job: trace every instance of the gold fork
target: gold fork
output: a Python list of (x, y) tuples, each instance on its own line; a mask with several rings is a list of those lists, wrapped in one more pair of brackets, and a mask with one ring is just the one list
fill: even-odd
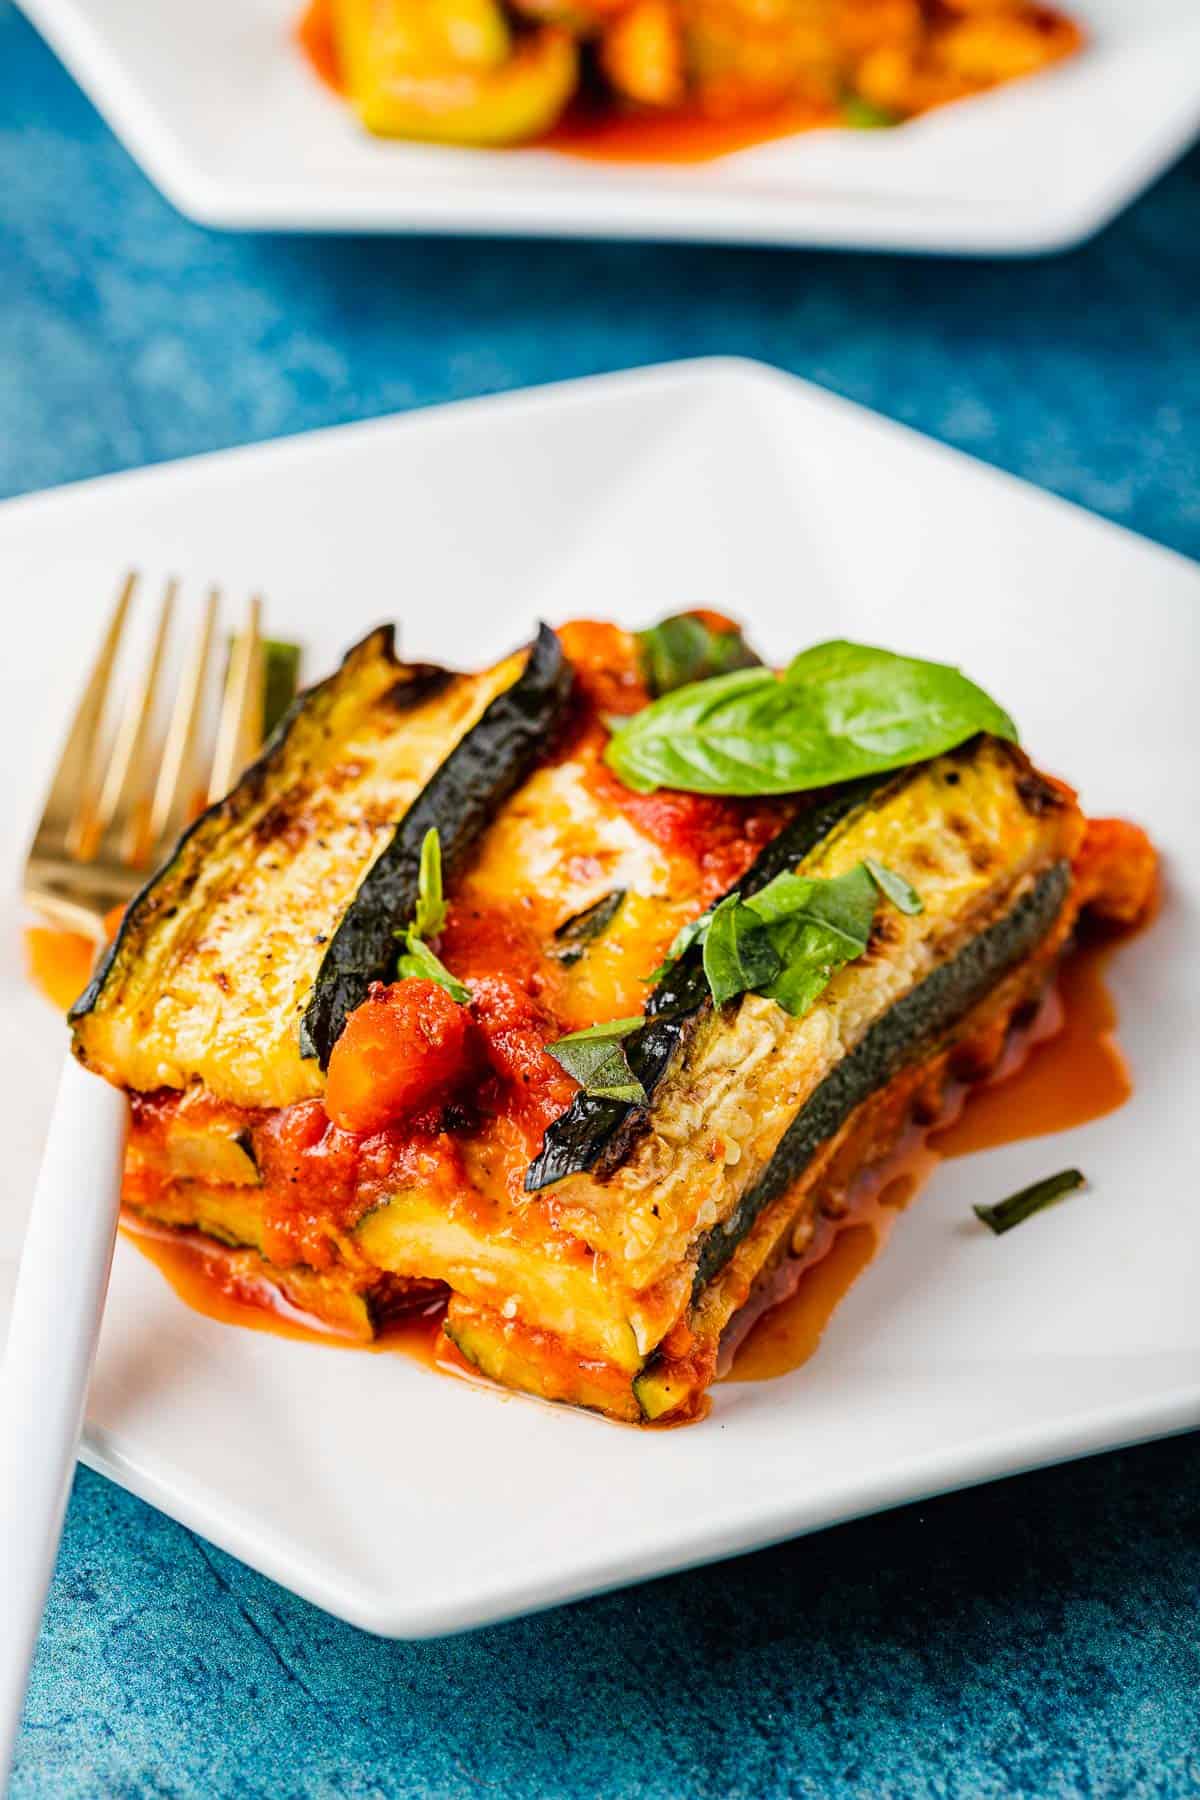
[[(117, 1227), (127, 1107), (124, 1096), (67, 1057), (27, 1230), (0, 1377), (0, 1566), (5, 1572), (4, 1604), (0, 1609), (0, 1792), (4, 1788), (75, 1459)], [(155, 734), (155, 718), (177, 584), (166, 585), (145, 667), (120, 713), (109, 751), (104, 728), (113, 671), (138, 577), (131, 573), (124, 582), (58, 765), (25, 869), (25, 898), (54, 923), (104, 938), (106, 914), (129, 900), (149, 866), (163, 856), (201, 798), (198, 769), (219, 596), (209, 592), (162, 739)], [(263, 658), (259, 601), (254, 598), (232, 647), (208, 769), (207, 797), (223, 795), (258, 748), (262, 736)]]
[(24, 881), (25, 902), (57, 926), (103, 938), (107, 915), (130, 899), (149, 871), (163, 859), (193, 814), (199, 797), (215, 800), (227, 792), (261, 744), (263, 717), (263, 653), (260, 599), (250, 598), (243, 627), (233, 640), (205, 781), (200, 744), (220, 600), (219, 590), (209, 589), (184, 666), (164, 734), (156, 740), (164, 657), (179, 589), (174, 579), (165, 586), (145, 668), (131, 686), (109, 745), (105, 730), (115, 665), (138, 582), (136, 571), (125, 577), (63, 749), (26, 863)]

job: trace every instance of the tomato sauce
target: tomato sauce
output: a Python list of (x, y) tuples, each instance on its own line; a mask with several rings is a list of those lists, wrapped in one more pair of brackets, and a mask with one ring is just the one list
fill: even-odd
[(271, 1282), (250, 1280), (235, 1269), (231, 1258), (220, 1246), (204, 1244), (195, 1237), (155, 1228), (127, 1211), (122, 1216), (122, 1233), (161, 1273), (178, 1296), (195, 1311), (218, 1322), (311, 1344), (377, 1352), (400, 1352), (428, 1367), (453, 1366), (458, 1359), (438, 1341), (446, 1303), (441, 1298), (425, 1301), (393, 1317), (375, 1338), (363, 1342), (331, 1329), (324, 1329), (309, 1315), (290, 1305)]

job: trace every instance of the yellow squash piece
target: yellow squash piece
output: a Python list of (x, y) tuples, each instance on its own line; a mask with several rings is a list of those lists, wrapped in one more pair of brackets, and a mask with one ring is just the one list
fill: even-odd
[(334, 13), (339, 52), (350, 98), (364, 125), (375, 134), (481, 146), (513, 144), (536, 136), (554, 124), (575, 90), (579, 57), (573, 37), (563, 30), (546, 26), (512, 42), (503, 12), (494, 0), (407, 0), (339, 0)]

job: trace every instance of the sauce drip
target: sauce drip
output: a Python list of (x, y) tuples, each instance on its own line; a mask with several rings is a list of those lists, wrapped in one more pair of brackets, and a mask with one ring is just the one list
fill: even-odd
[(1129, 1069), (1115, 1037), (1117, 1013), (1104, 979), (1104, 967), (1114, 947), (1111, 943), (1085, 943), (1062, 963), (1057, 982), (1062, 1015), (1061, 1029), (1047, 1040), (1036, 1044), (1018, 1069), (974, 1088), (958, 1119), (931, 1134), (931, 1148), (942, 1158), (951, 1158), (1014, 1141), (1040, 1137), (1081, 1125), (1117, 1110), (1133, 1092)]
[(801, 1368), (815, 1353), (838, 1305), (884, 1244), (899, 1213), (904, 1210), (941, 1159), (927, 1147), (926, 1133), (914, 1133), (869, 1177), (852, 1201), (846, 1218), (830, 1228), (819, 1250), (806, 1261), (790, 1294), (769, 1305), (736, 1348), (731, 1365), (720, 1379), (733, 1383), (771, 1379)]

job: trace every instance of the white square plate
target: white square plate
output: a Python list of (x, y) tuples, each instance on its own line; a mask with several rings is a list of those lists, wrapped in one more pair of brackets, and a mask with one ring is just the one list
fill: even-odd
[(186, 213), (211, 225), (258, 229), (433, 231), (617, 236), (976, 253), (1029, 253), (1061, 248), (1094, 232), (1171, 162), (1200, 126), (1200, 13), (1194, 0), (1062, 0), (1086, 24), (1094, 40), (1085, 55), (1034, 79), (933, 114), (892, 133), (818, 132), (784, 139), (701, 165), (604, 165), (537, 150), (481, 152), (371, 140), (308, 70), (290, 38), (298, 0), (20, 0), (152, 179)]
[[(268, 594), (272, 630), (306, 640), (314, 674), (371, 622), (397, 615), (406, 653), (479, 663), (527, 635), (535, 617), (618, 614), (632, 623), (685, 604), (733, 609), (772, 655), (841, 632), (962, 663), (1010, 706), (1037, 756), (1081, 785), (1087, 806), (1144, 820), (1165, 854), (1169, 893), (1161, 918), (1117, 957), (1112, 974), (1137, 1091), (1125, 1109), (1086, 1128), (944, 1165), (836, 1314), (815, 1360), (776, 1382), (717, 1387), (711, 1418), (688, 1430), (642, 1433), (433, 1375), (399, 1357), (309, 1346), (216, 1324), (188, 1310), (134, 1248), (120, 1245), (89, 1407), (85, 1460), (281, 1582), (355, 1623), (396, 1636), (447, 1632), (701, 1561), (944, 1489), (1200, 1423), (1200, 1230), (1193, 1145), (1200, 985), (1200, 713), (1200, 573), (1181, 559), (816, 389), (754, 365), (717, 361), (611, 378), (326, 432), (11, 502), (0, 508), (0, 589), (8, 598), (0, 697), (0, 753), (11, 780), (1, 850), (13, 870), (104, 607), (125, 565)], [(62, 1040), (51, 1013), (21, 982), (14, 908), (2, 925), (3, 1123), (10, 1171), (0, 1250), (14, 1256)], [(1094, 1192), (997, 1241), (972, 1224), (969, 1205), (1073, 1162), (1093, 1176)]]

